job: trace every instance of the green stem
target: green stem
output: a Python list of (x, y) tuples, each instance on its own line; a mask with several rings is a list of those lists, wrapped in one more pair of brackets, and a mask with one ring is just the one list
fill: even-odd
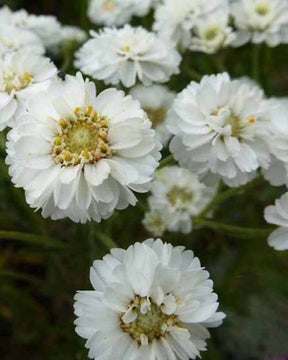
[(196, 219), (195, 221), (195, 225), (201, 227), (207, 227), (214, 230), (225, 232), (236, 237), (241, 238), (247, 238), (264, 237), (268, 237), (269, 235), (275, 228), (249, 228), (227, 224), (225, 224), (213, 221), (208, 220)]
[(200, 82), (203, 76), (196, 70), (191, 68), (189, 68), (187, 67), (184, 71), (187, 75), (195, 81), (196, 81)]
[(158, 170), (159, 170), (166, 166), (175, 164), (176, 162), (176, 161), (171, 153), (170, 155), (160, 161), (160, 166), (159, 164)]
[(264, 179), (260, 176), (259, 176), (254, 179), (248, 183), (242, 186), (236, 188), (232, 188), (224, 192), (221, 192), (222, 185), (220, 182), (218, 189), (214, 198), (207, 206), (199, 215), (199, 219), (204, 218), (213, 210), (226, 200), (241, 192), (246, 191), (260, 184), (263, 180)]
[(17, 240), (22, 241), (22, 242), (31, 244), (36, 245), (58, 249), (65, 249), (66, 245), (53, 239), (49, 237), (35, 234), (24, 233), (11, 231), (0, 231), (0, 240)]
[(119, 248), (119, 247), (116, 242), (115, 242), (106, 234), (101, 232), (97, 232), (96, 234), (96, 238), (109, 250), (115, 248)]
[(253, 45), (252, 48), (252, 77), (255, 81), (259, 83), (260, 79), (260, 46), (258, 45)]

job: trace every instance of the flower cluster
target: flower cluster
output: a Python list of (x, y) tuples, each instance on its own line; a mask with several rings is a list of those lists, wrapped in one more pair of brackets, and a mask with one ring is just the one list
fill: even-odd
[(157, 178), (153, 184), (151, 190), (152, 195), (148, 199), (150, 210), (145, 216), (143, 222), (148, 231), (157, 236), (162, 236), (165, 230), (173, 232), (180, 231), (185, 234), (191, 233), (193, 217), (198, 216), (210, 202), (215, 194), (216, 187), (208, 187), (199, 181), (198, 178), (187, 170), (176, 166), (166, 167), (158, 172)]

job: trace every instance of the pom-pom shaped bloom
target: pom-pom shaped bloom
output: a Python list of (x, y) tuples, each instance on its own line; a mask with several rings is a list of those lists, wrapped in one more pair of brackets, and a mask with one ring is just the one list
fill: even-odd
[(154, 0), (94, 0), (90, 0), (88, 8), (88, 16), (91, 21), (96, 24), (100, 24), (108, 26), (112, 26), (113, 25), (117, 26), (122, 25), (130, 21), (133, 15), (140, 16), (145, 16), (148, 12)]
[(193, 28), (190, 49), (194, 51), (198, 51), (210, 54), (215, 53), (221, 49), (226, 47), (233, 43), (236, 37), (236, 35), (233, 30), (229, 25), (229, 20), (230, 15), (228, 6), (219, 6), (216, 10), (212, 11), (205, 15), (197, 19)]
[(133, 28), (128, 24), (121, 29), (107, 28), (98, 33), (91, 31), (91, 34), (94, 38), (87, 41), (77, 53), (75, 65), (83, 72), (91, 76), (96, 79), (103, 80), (107, 84), (117, 84), (121, 81), (127, 88), (135, 85), (137, 77), (145, 85), (149, 85), (154, 82), (165, 82), (169, 80), (172, 74), (178, 74), (181, 57), (178, 52), (169, 45), (156, 37), (157, 36), (141, 27)]
[(268, 206), (265, 210), (265, 219), (268, 223), (273, 224), (280, 226), (279, 228), (271, 233), (268, 239), (268, 242), (270, 246), (279, 251), (288, 250), (288, 192), (281, 197), (281, 198), (276, 201), (274, 206)]
[(152, 122), (152, 125), (155, 130), (158, 137), (163, 146), (165, 146), (169, 140), (171, 135), (167, 128), (166, 124), (167, 114), (175, 97), (175, 93), (171, 91), (166, 87), (161, 85), (153, 85), (148, 87), (141, 85), (137, 85), (131, 89), (130, 93), (135, 99), (139, 100), (150, 121)]
[(56, 74), (57, 70), (53, 63), (47, 58), (35, 54), (31, 54), (22, 51), (20, 52), (15, 52), (7, 55), (2, 59), (0, 59), (0, 130), (3, 130), (7, 125), (11, 126), (14, 125), (16, 116), (24, 104), (31, 96), (36, 94), (40, 91), (45, 90), (49, 85), (50, 81)]
[(62, 43), (83, 43), (87, 38), (87, 33), (83, 30), (80, 28), (76, 26), (70, 26), (66, 25), (68, 26), (63, 26), (61, 30), (61, 39)]
[(175, 135), (170, 144), (170, 150), (181, 165), (188, 168), (193, 172), (203, 177), (210, 173), (219, 176), (230, 186), (238, 186), (249, 181), (260, 165), (265, 168), (269, 167), (270, 150), (267, 144), (267, 137), (269, 133), (266, 117), (264, 116), (265, 108), (262, 104), (263, 93), (257, 87), (250, 85), (247, 81), (231, 80), (228, 74), (224, 73), (216, 76), (205, 76), (200, 83), (193, 82), (182, 92), (178, 95), (169, 114), (168, 129)]
[(131, 0), (90, 0), (88, 8), (88, 16), (91, 22), (108, 26), (114, 25), (116, 26), (123, 25), (128, 22), (129, 22), (132, 16), (133, 12), (133, 7), (131, 7)]
[[(150, 214), (150, 219), (147, 230), (151, 230), (151, 226), (155, 221), (160, 225), (161, 221), (159, 215), (156, 215), (161, 213), (167, 230), (173, 232), (180, 231), (184, 233), (188, 233), (192, 231), (193, 217), (199, 215), (212, 199), (215, 193), (216, 188), (208, 187), (202, 183), (200, 183), (196, 176), (187, 170), (176, 166), (172, 166), (170, 167), (166, 167), (157, 173), (157, 178), (154, 182), (151, 189), (152, 194), (148, 200), (152, 214)], [(152, 215), (154, 215), (154, 221), (152, 221)], [(158, 235), (153, 233), (156, 237)]]
[(199, 352), (206, 349), (206, 339), (210, 337), (207, 327), (220, 326), (225, 315), (217, 311), (218, 307), (217, 296), (213, 291), (213, 283), (209, 278), (209, 273), (202, 268), (198, 258), (194, 257), (193, 252), (182, 247), (174, 247), (159, 240), (154, 241), (150, 239), (141, 244), (137, 243), (131, 246), (127, 251), (120, 249), (114, 249), (100, 261), (95, 261), (90, 273), (90, 278), (94, 291), (79, 291), (75, 297), (76, 331), (79, 335), (87, 340), (86, 346), (89, 350), (89, 357), (96, 360), (102, 358), (120, 360), (126, 359), (133, 360), (147, 359), (154, 360), (179, 359), (183, 360), (194, 359), (199, 356)]
[(159, 35), (163, 39), (181, 47), (182, 48), (187, 48), (190, 46), (192, 39), (192, 30), (201, 17), (213, 11), (220, 6), (228, 5), (227, 0), (208, 0), (210, 1), (202, 0), (165, 0), (156, 8), (155, 15), (155, 20), (153, 28)]
[(273, 186), (279, 186), (286, 185), (288, 188), (288, 98), (273, 98), (265, 101), (266, 109), (266, 113), (269, 117), (271, 119), (270, 124), (270, 139), (269, 143), (272, 154), (271, 161), (269, 168), (263, 171), (265, 179), (269, 181)]
[(239, 46), (249, 41), (251, 41), (256, 44), (265, 42), (269, 46), (273, 47), (278, 45), (283, 42), (284, 29), (288, 24), (288, 2), (285, 0), (235, 0), (231, 5), (231, 10), (234, 20), (235, 25), (238, 31), (238, 35), (235, 44)]
[(45, 50), (43, 45), (39, 37), (32, 32), (28, 30), (22, 30), (14, 26), (10, 25), (4, 25), (0, 24), (0, 57), (2, 57), (6, 54), (21, 50), (41, 55), (44, 54)]
[(40, 38), (44, 46), (48, 48), (55, 46), (61, 39), (61, 25), (55, 16), (47, 15), (36, 15), (30, 14), (24, 9), (14, 12), (11, 11), (8, 7), (4, 7), (0, 14), (1, 25), (12, 25), (20, 29), (24, 30), (24, 29), (32, 31), (35, 34)]
[(124, 93), (115, 89), (109, 89), (96, 96), (95, 84), (84, 80), (79, 72), (76, 77), (67, 76), (65, 80), (56, 79), (46, 92), (31, 100), (27, 105), (27, 112), (18, 117), (18, 125), (9, 134), (7, 161), (9, 165), (13, 183), (25, 189), (27, 201), (32, 208), (42, 208), (42, 215), (54, 219), (68, 217), (76, 222), (85, 222), (92, 219), (99, 222), (103, 218), (109, 217), (115, 209), (125, 209), (129, 204), (135, 205), (137, 200), (132, 190), (139, 192), (149, 191), (149, 186), (160, 158), (159, 147), (155, 139), (155, 134), (138, 101), (134, 101), (131, 96), (125, 97)]

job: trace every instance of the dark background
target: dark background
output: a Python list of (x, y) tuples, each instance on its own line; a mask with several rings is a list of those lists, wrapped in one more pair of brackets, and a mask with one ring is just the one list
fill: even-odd
[[(4, 164), (5, 152), (5, 134), (1, 134), (0, 208), (0, 298), (0, 352), (2, 360), (69, 360), (73, 359), (82, 360), (87, 358), (84, 342), (74, 333), (73, 298), (76, 289), (90, 289), (88, 277), (90, 265), (95, 258), (100, 258), (108, 251), (106, 234), (124, 248), (135, 241), (141, 241), (149, 237), (140, 223), (144, 213), (141, 206), (114, 214), (112, 218), (99, 224), (76, 225), (69, 221), (52, 221), (43, 219), (26, 206), (22, 191), (12, 186)], [(288, 360), (288, 303), (288, 253), (275, 251), (267, 245), (266, 239), (256, 237), (247, 239), (229, 236), (209, 230), (200, 230), (186, 236), (179, 234), (168, 234), (163, 239), (174, 244), (183, 244), (193, 250), (210, 272), (215, 284), (215, 291), (219, 294), (221, 310), (225, 311), (228, 317), (220, 328), (211, 331), (212, 339), (208, 341), (208, 352), (202, 354), (205, 360)], [(260, 185), (224, 204), (214, 215), (217, 220), (227, 223), (255, 227), (264, 227), (263, 209), (286, 190), (273, 188), (263, 181)], [(233, 76), (251, 75), (251, 46), (232, 50), (216, 56), (185, 54), (182, 73), (168, 84), (179, 92), (194, 78), (188, 70), (191, 66), (204, 74), (222, 70), (219, 60), (225, 56), (225, 66)], [(93, 27), (86, 18), (86, 0), (65, 1), (47, 0), (0, 1), (15, 10), (22, 8), (37, 14), (53, 14), (64, 24), (77, 25), (87, 30)], [(288, 96), (288, 45), (271, 50), (261, 47), (260, 71), (262, 84), (269, 95)], [(18, 240), (6, 238), (5, 230), (39, 235), (42, 237), (20, 236)], [(151, 25), (152, 13), (145, 23)], [(140, 19), (133, 19), (133, 24), (139, 23)], [(74, 73), (76, 69), (70, 68), (70, 72)]]

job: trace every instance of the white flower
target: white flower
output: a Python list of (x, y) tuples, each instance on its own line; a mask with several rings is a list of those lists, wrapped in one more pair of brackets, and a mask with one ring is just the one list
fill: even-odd
[(163, 213), (163, 211), (154, 210), (150, 210), (150, 211), (145, 213), (144, 217), (142, 222), (145, 228), (154, 236), (162, 236), (164, 233), (166, 229), (165, 213)]
[(5, 54), (20, 50), (24, 50), (30, 53), (33, 53), (41, 55), (44, 54), (45, 50), (41, 41), (37, 35), (32, 32), (28, 30), (22, 30), (11, 25), (5, 25), (0, 24), (0, 57), (3, 57)]
[(238, 37), (234, 45), (239, 46), (249, 41), (256, 44), (265, 42), (269, 46), (273, 47), (278, 45), (283, 42), (282, 35), (283, 27), (288, 24), (288, 2), (285, 0), (237, 0), (231, 4), (231, 11), (234, 18), (234, 23), (238, 31)]
[(7, 125), (10, 126), (14, 125), (16, 116), (27, 100), (39, 92), (45, 90), (49, 85), (51, 79), (56, 75), (57, 69), (49, 59), (35, 54), (31, 54), (21, 51), (8, 54), (2, 59), (0, 59), (0, 130), (3, 130)]
[(221, 5), (227, 4), (227, 0), (165, 0), (156, 8), (155, 15), (155, 20), (153, 28), (164, 40), (171, 42), (175, 45), (178, 45), (183, 48), (187, 48), (191, 44), (192, 36), (192, 29), (200, 17), (210, 12), (214, 12), (215, 8)]
[(279, 186), (284, 185), (288, 186), (288, 98), (273, 98), (265, 102), (266, 108), (266, 113), (271, 119), (270, 125), (271, 129), (270, 134), (270, 139), (269, 143), (272, 154), (273, 154), (271, 163), (268, 169), (264, 170), (264, 177), (274, 186)]
[(215, 53), (221, 49), (226, 47), (230, 45), (235, 39), (236, 35), (233, 31), (232, 27), (229, 26), (229, 7), (221, 6), (214, 11), (208, 13), (208, 14), (197, 19), (192, 33), (191, 44), (189, 48), (194, 51), (198, 51), (210, 54)]
[(204, 208), (210, 203), (215, 193), (216, 187), (208, 187), (202, 183), (200, 183), (196, 176), (191, 173), (188, 170), (175, 166), (166, 167), (158, 172), (157, 177), (152, 186), (151, 191), (152, 195), (148, 199), (150, 210), (162, 213), (165, 223), (165, 227), (168, 231), (175, 232), (180, 231), (184, 233), (190, 233), (192, 229), (193, 217), (199, 215)]
[(130, 21), (133, 12), (133, 8), (131, 8), (131, 0), (90, 0), (88, 8), (88, 16), (91, 21), (96, 24), (102, 24), (108, 26), (114, 25), (117, 26), (122, 25)]
[(95, 260), (90, 272), (90, 280), (94, 289), (90, 291), (79, 291), (75, 297), (76, 331), (82, 338), (87, 339), (86, 346), (89, 350), (88, 356), (96, 360), (102, 358), (117, 360), (158, 360), (177, 359), (182, 360), (195, 359), (201, 351), (206, 350), (206, 340), (210, 335), (207, 328), (219, 326), (225, 317), (223, 313), (217, 311), (219, 305), (217, 296), (213, 291), (213, 283), (209, 278), (209, 273), (202, 268), (199, 259), (194, 256), (193, 252), (182, 247), (174, 247), (159, 240), (149, 239), (142, 244), (137, 243), (129, 247), (127, 251), (120, 249), (114, 249), (101, 260)]
[(263, 93), (256, 87), (244, 81), (230, 79), (227, 73), (215, 75), (205, 76), (199, 84), (192, 82), (183, 92), (178, 95), (168, 116), (168, 129), (175, 135), (170, 144), (170, 150), (181, 165), (204, 177), (210, 172), (220, 176), (228, 186), (238, 186), (250, 180), (253, 173), (261, 166), (265, 168), (269, 167), (270, 150), (267, 144), (267, 137), (269, 133), (269, 126), (265, 117), (265, 108), (263, 104)]
[(139, 100), (144, 110), (147, 114), (148, 118), (150, 119), (158, 137), (163, 146), (167, 145), (171, 135), (167, 129), (166, 125), (167, 113), (172, 104), (175, 97), (175, 93), (169, 90), (166, 86), (158, 85), (154, 85), (147, 87), (141, 85), (137, 85), (131, 89), (130, 93), (135, 99)]
[(273, 224), (280, 226), (281, 227), (271, 233), (268, 239), (269, 245), (275, 249), (280, 251), (284, 250), (288, 250), (288, 192), (275, 202), (275, 206), (268, 206), (265, 210), (265, 219), (268, 223)]
[(147, 192), (160, 157), (159, 146), (155, 139), (155, 133), (140, 106), (139, 102), (135, 101), (129, 96), (125, 97), (124, 93), (115, 89), (108, 89), (96, 96), (95, 84), (84, 80), (79, 72), (76, 77), (67, 76), (65, 80), (55, 79), (47, 91), (34, 97), (27, 105), (27, 112), (18, 117), (19, 123), (9, 134), (7, 161), (10, 165), (10, 173), (14, 184), (25, 189), (27, 201), (32, 208), (42, 208), (42, 215), (56, 220), (67, 217), (76, 222), (85, 222), (92, 219), (98, 222), (103, 218), (109, 217), (115, 209), (125, 209), (129, 204), (135, 205), (137, 200), (133, 192)]
[(91, 34), (94, 38), (87, 41), (77, 53), (75, 65), (83, 72), (91, 76), (96, 79), (103, 80), (107, 84), (117, 84), (121, 81), (127, 88), (135, 85), (137, 78), (145, 85), (149, 85), (154, 82), (166, 82), (170, 79), (171, 75), (179, 73), (179, 65), (182, 58), (177, 51), (151, 33), (141, 27), (133, 28), (128, 24), (121, 29), (107, 28), (98, 33), (91, 31)]
[(0, 20), (2, 20), (1, 24), (12, 25), (20, 29), (24, 29), (29, 30), (35, 33), (41, 40), (44, 46), (48, 48), (55, 46), (60, 40), (61, 36), (61, 25), (55, 16), (47, 15), (42, 15), (38, 16), (36, 15), (30, 14), (24, 9), (14, 12), (12, 12), (9, 8), (5, 7), (0, 14)]
[(63, 26), (61, 29), (61, 42), (64, 43), (64, 46), (67, 42), (69, 43), (74, 42), (79, 44), (84, 42), (87, 38), (87, 33), (83, 30), (80, 28), (76, 26)]
[(88, 16), (91, 21), (96, 24), (100, 24), (108, 26), (116, 25), (115, 26), (123, 25), (129, 22), (134, 15), (139, 16), (143, 16), (147, 15), (151, 7), (154, 0), (94, 0), (90, 0), (88, 8)]

